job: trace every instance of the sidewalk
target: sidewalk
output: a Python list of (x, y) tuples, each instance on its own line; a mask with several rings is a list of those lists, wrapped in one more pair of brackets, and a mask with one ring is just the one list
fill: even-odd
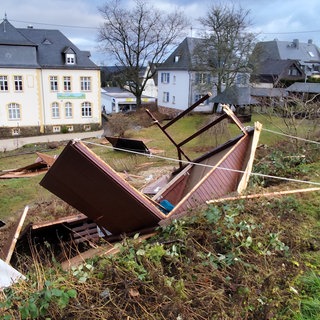
[(29, 137), (17, 137), (9, 139), (0, 139), (0, 152), (8, 151), (20, 148), (27, 144), (31, 144), (51, 142), (58, 141), (68, 141), (74, 139), (83, 139), (88, 138), (101, 137), (104, 131), (100, 129), (99, 131), (71, 133), (59, 134), (46, 135)]

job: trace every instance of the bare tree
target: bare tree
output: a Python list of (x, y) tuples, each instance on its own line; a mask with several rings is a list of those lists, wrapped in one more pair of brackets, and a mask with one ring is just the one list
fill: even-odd
[(153, 7), (146, 0), (136, 0), (134, 8), (125, 8), (121, 6), (121, 0), (111, 0), (99, 9), (105, 21), (99, 32), (98, 40), (102, 45), (105, 51), (112, 55), (115, 59), (118, 66), (124, 67), (123, 74), (130, 92), (136, 96), (137, 104), (138, 109), (141, 105), (141, 97), (146, 85), (147, 81), (153, 77), (156, 71), (155, 68), (148, 68), (145, 77), (141, 78), (140, 73), (141, 69), (150, 65), (154, 65), (163, 62), (176, 40), (182, 36), (187, 25), (187, 21), (182, 13), (178, 11), (170, 13), (165, 13)]
[(249, 70), (249, 66), (252, 68), (249, 63), (250, 56), (256, 41), (256, 35), (247, 31), (250, 25), (249, 18), (249, 11), (244, 10), (240, 7), (231, 6), (219, 4), (213, 4), (205, 17), (199, 18), (200, 23), (205, 27), (206, 31), (201, 35), (205, 39), (203, 48), (198, 50), (201, 64), (206, 63), (209, 67), (211, 71), (216, 78), (217, 93), (221, 93), (225, 87), (229, 87), (235, 84), (236, 76), (241, 74), (245, 77)]

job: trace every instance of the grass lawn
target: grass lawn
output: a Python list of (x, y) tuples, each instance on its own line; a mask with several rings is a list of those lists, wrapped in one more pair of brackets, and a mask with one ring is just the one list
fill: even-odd
[[(25, 205), (45, 199), (50, 198), (52, 195), (38, 184), (43, 175), (37, 177), (5, 180), (0, 180), (0, 219), (4, 219), (9, 216), (22, 211)], [(168, 165), (167, 161), (136, 155), (113, 151), (111, 147), (107, 148), (103, 146), (90, 145), (90, 148), (99, 156), (116, 170), (121, 172), (125, 171), (134, 173), (139, 165), (145, 162), (152, 162), (152, 166)], [(230, 123), (219, 128), (218, 131), (212, 131), (201, 136), (182, 148), (192, 159), (203, 153), (206, 148), (211, 148), (227, 140), (240, 134), (241, 132), (237, 126)], [(156, 125), (138, 130), (129, 130), (126, 135), (130, 138), (143, 139), (149, 148), (156, 148), (162, 150), (161, 156), (177, 159), (177, 152), (174, 146)], [(4, 170), (22, 167), (34, 162), (36, 158), (35, 151), (43, 152), (44, 146), (39, 145), (37, 146), (30, 146), (13, 151), (0, 154), (0, 170)], [(211, 119), (213, 115), (205, 115), (195, 114), (183, 118), (168, 129), (168, 132), (178, 144), (199, 129)], [(251, 123), (245, 125), (252, 125), (257, 121), (261, 122), (265, 128), (279, 132), (288, 132), (287, 128), (284, 123), (283, 119), (259, 114), (253, 114)], [(265, 144), (271, 146), (277, 142), (286, 138), (263, 130), (260, 137), (260, 144)], [(309, 123), (305, 122), (299, 128), (299, 132), (304, 137), (306, 132), (310, 131), (312, 127)], [(63, 149), (62, 145), (58, 149), (48, 150), (44, 152), (52, 155), (59, 154)], [(170, 165), (178, 166), (173, 161)], [(18, 153), (19, 155), (13, 156)]]
[[(28, 280), (11, 289), (0, 303), (0, 310), (7, 318), (38, 319), (40, 314), (44, 317), (54, 319), (123, 319), (195, 319), (279, 319), (310, 320), (319, 319), (320, 307), (319, 297), (320, 291), (320, 214), (319, 210), (320, 192), (307, 193), (269, 198), (263, 197), (251, 200), (229, 201), (210, 206), (205, 210), (177, 220), (168, 226), (160, 227), (156, 235), (149, 241), (126, 237), (118, 244), (119, 254), (96, 257), (65, 273), (50, 253), (47, 268), (45, 260), (36, 255), (22, 263), (18, 269), (28, 267)], [(297, 149), (297, 154), (292, 153), (292, 141), (267, 131), (262, 131), (260, 143), (269, 147), (257, 149), (255, 168), (266, 174), (291, 175), (302, 180), (320, 181), (320, 156), (318, 145)], [(0, 219), (7, 219), (22, 211), (25, 205), (49, 201), (55, 197), (38, 184), (43, 175), (31, 178), (0, 180)], [(96, 145), (99, 139), (92, 139), (87, 145), (117, 171), (139, 174), (138, 168), (149, 162), (151, 170), (168, 162), (150, 157), (113, 151), (111, 147)], [(239, 128), (233, 124), (226, 124), (206, 134), (184, 149), (193, 157), (207, 148), (239, 134)], [(156, 126), (129, 131), (127, 137), (145, 140), (148, 147), (163, 150), (161, 155), (176, 158), (176, 149)], [(193, 115), (185, 118), (170, 129), (170, 134), (179, 143), (209, 121), (210, 115)], [(290, 134), (297, 131), (303, 138), (314, 127), (306, 123), (288, 129), (281, 119), (254, 114), (251, 122), (260, 121), (267, 129)], [(34, 154), (21, 154), (10, 158), (8, 153), (0, 155), (0, 170), (28, 164), (36, 159)], [(271, 191), (299, 188), (298, 184), (278, 182), (269, 188), (251, 179), (250, 186), (255, 192)], [(62, 147), (50, 150), (50, 154), (60, 154)], [(63, 210), (63, 215), (67, 211), (57, 203), (55, 211)], [(44, 214), (52, 219), (52, 213), (45, 207)], [(41, 209), (33, 211), (38, 218)], [(284, 138), (287, 143), (275, 144)]]

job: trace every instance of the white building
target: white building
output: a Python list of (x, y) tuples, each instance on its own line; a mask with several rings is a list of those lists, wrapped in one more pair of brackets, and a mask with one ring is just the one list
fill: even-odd
[[(216, 92), (215, 80), (209, 70), (205, 67), (201, 69), (194, 59), (194, 52), (203, 40), (201, 39), (187, 37), (180, 44), (166, 60), (166, 61), (157, 68), (158, 72), (158, 108), (173, 109), (177, 111), (181, 110), (185, 110), (209, 92), (211, 92), (214, 96)], [(195, 109), (195, 111), (202, 112), (211, 112), (214, 105), (207, 100)]]
[(81, 51), (58, 30), (54, 30), (27, 28), (16, 28), (5, 18), (0, 26), (0, 138), (9, 137), (13, 135), (29, 135), (46, 134), (55, 132), (93, 130), (99, 128), (101, 124), (100, 74), (99, 68), (89, 58), (89, 52)]
[[(101, 94), (102, 112), (106, 114), (134, 111), (136, 110), (136, 98), (133, 94), (126, 90), (122, 89), (118, 87), (106, 87), (101, 89)], [(142, 104), (155, 104), (156, 98), (143, 95), (141, 99)]]

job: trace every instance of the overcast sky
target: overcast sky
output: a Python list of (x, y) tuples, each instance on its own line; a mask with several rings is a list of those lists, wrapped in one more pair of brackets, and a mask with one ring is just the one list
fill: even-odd
[[(97, 34), (99, 27), (103, 21), (98, 9), (107, 1), (101, 0), (33, 0), (24, 1), (18, 0), (0, 0), (0, 13), (2, 20), (6, 13), (8, 20), (16, 27), (26, 27), (31, 24), (35, 28), (59, 29), (63, 33), (76, 45), (82, 50), (87, 50), (91, 52), (93, 61), (98, 64), (111, 65), (110, 60), (98, 52)], [(320, 7), (320, 0), (235, 0), (231, 2), (249, 10), (253, 32), (259, 33), (259, 40), (264, 41), (276, 39), (289, 41), (297, 38), (302, 42), (306, 42), (310, 39), (320, 47), (320, 21), (319, 17)], [(188, 16), (193, 28), (188, 31), (188, 36), (197, 36), (199, 25), (197, 18), (206, 15), (206, 11), (212, 1), (178, 0), (163, 0), (159, 1), (151, 0), (150, 3), (165, 11), (173, 10), (177, 6)], [(128, 8), (132, 0), (121, 0), (128, 3)], [(220, 3), (226, 4), (227, 0)]]

